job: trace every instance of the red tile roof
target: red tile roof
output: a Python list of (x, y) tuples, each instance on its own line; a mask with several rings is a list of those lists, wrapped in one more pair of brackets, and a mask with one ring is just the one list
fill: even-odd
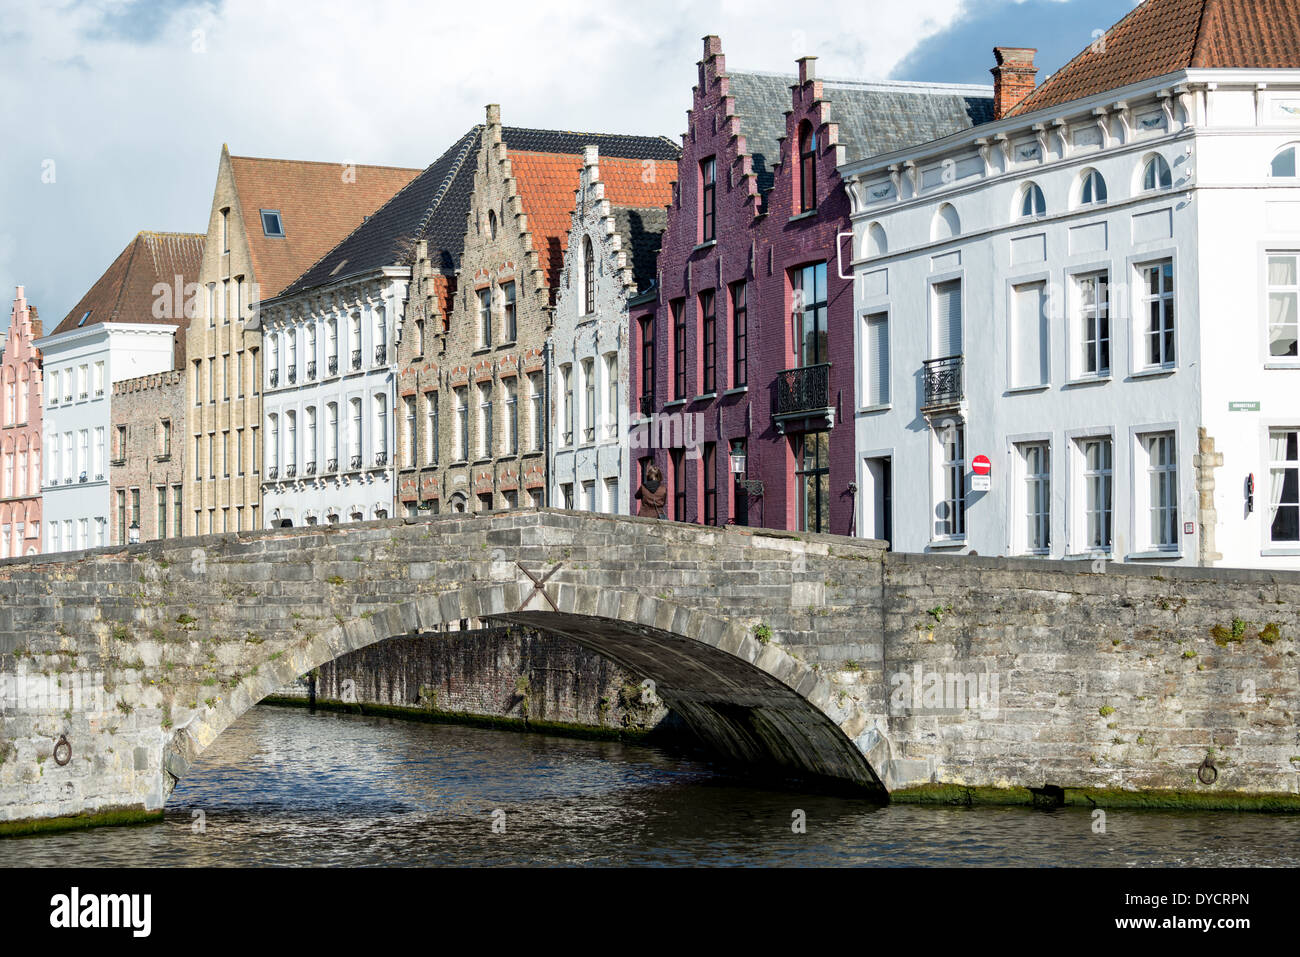
[[(247, 236), (260, 298), (267, 299), (278, 294), (422, 171), (415, 169), (231, 156), (230, 161)], [(261, 209), (279, 210), (285, 236), (279, 239), (265, 236), (260, 215)]]
[[(522, 152), (509, 151), (508, 155), (538, 256), (548, 285), (554, 290), (558, 285), (583, 158), (582, 154)], [(601, 179), (605, 184), (605, 197), (612, 205), (662, 209), (671, 202), (671, 185), (677, 175), (677, 163), (671, 160), (637, 159), (601, 156), (599, 162)]]
[(1136, 82), (1191, 68), (1300, 68), (1300, 0), (1146, 0), (1011, 110), (1009, 115), (1018, 115), (1097, 95)]

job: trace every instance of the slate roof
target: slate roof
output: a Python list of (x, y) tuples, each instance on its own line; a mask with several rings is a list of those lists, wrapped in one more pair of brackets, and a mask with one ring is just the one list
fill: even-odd
[(646, 208), (626, 206), (613, 206), (611, 210), (617, 232), (621, 238), (623, 249), (627, 251), (635, 282), (635, 291), (639, 292), (648, 288), (656, 278), (657, 254), (660, 248), (662, 236), (667, 226), (667, 211), (664, 207)]
[[(245, 227), (260, 299), (271, 299), (329, 250), (419, 173), (417, 169), (230, 156), (230, 165)], [(285, 237), (267, 237), (262, 226), (260, 209), (279, 210)]]
[[(681, 150), (668, 138), (531, 129), (506, 126), (501, 130), (542, 266), (552, 287), (557, 280), (574, 200), (574, 187), (586, 145), (598, 146), (607, 198), (613, 202), (665, 203)], [(287, 295), (384, 267), (409, 264), (415, 240), (427, 239), (430, 259), (449, 275), (459, 268), (479, 151), (487, 128), (481, 124), (470, 129), (455, 144), (284, 290)], [(642, 160), (672, 164), (651, 177), (651, 183), (662, 183), (658, 190), (646, 187)]]
[(1013, 108), (1009, 115), (1020, 115), (1102, 93), (1136, 82), (1192, 68), (1300, 68), (1300, 0), (1146, 0), (1106, 32), (1103, 42), (1093, 43)]
[[(839, 142), (845, 146), (847, 162), (934, 140), (993, 120), (992, 88), (935, 84), (879, 83), (823, 79), (823, 99), (830, 103), (830, 119), (839, 124)], [(786, 133), (786, 115), (792, 108), (791, 86), (798, 84), (798, 76), (760, 72), (728, 72), (729, 88), (761, 192), (772, 188), (774, 167), (780, 158), (779, 141)]]

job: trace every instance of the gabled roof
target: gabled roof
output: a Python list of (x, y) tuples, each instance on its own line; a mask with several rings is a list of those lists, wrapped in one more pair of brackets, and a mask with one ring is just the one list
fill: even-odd
[[(274, 297), (397, 192), (420, 173), (416, 169), (229, 156), (260, 298)], [(265, 236), (260, 213), (262, 209), (279, 211), (284, 233), (282, 238)]]
[[(823, 79), (823, 99), (830, 103), (831, 120), (839, 124), (839, 141), (845, 148), (845, 161), (851, 161), (938, 139), (993, 119), (992, 88), (918, 83), (879, 83)], [(786, 135), (786, 115), (792, 108), (791, 86), (798, 84), (798, 76), (772, 73), (728, 71), (728, 92), (732, 97), (760, 192), (770, 189), (773, 183), (773, 168), (781, 158), (779, 140)]]
[(666, 138), (596, 134), (578, 134), (505, 128), (502, 134), (535, 247), (548, 286), (554, 289), (558, 284), (574, 206), (574, 186), (582, 169), (585, 145), (594, 145), (599, 149), (601, 180), (604, 184), (604, 197), (612, 206), (663, 207), (671, 200), (671, 184), (677, 177), (678, 147)]
[(154, 284), (161, 283), (174, 290), (177, 275), (182, 277), (182, 287), (197, 281), (206, 237), (201, 234), (190, 234), (142, 231), (135, 236), (104, 273), (50, 334), (55, 335), (104, 323), (114, 322), (177, 325), (181, 331), (189, 324), (180, 302), (171, 311), (176, 314), (160, 319), (154, 316)]
[(1009, 112), (1013, 116), (1093, 96), (1134, 83), (1187, 69), (1252, 68), (1300, 68), (1300, 0), (1146, 0), (1047, 80)]
[(611, 210), (617, 232), (620, 236), (635, 282), (635, 292), (647, 289), (656, 278), (657, 254), (661, 245), (662, 236), (667, 227), (667, 212), (664, 207), (644, 208), (625, 206), (614, 206)]

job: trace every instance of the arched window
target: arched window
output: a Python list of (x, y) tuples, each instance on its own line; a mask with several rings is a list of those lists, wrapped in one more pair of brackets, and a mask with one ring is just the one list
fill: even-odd
[(1103, 204), (1108, 201), (1108, 191), (1104, 177), (1095, 169), (1090, 169), (1083, 172), (1080, 199), (1080, 205), (1085, 206)]
[(1296, 145), (1290, 145), (1275, 155), (1272, 161), (1270, 175), (1275, 178), (1295, 178), (1297, 174), (1297, 149)]
[(816, 177), (816, 165), (817, 139), (816, 132), (810, 122), (805, 121), (800, 127), (799, 138), (799, 181), (800, 211), (805, 212), (813, 210), (817, 207)]
[(583, 244), (583, 275), (584, 297), (584, 314), (589, 315), (595, 313), (595, 267), (592, 243), (589, 237), (584, 237)]
[(1172, 184), (1172, 174), (1168, 163), (1163, 157), (1157, 154), (1150, 157), (1145, 164), (1142, 180), (1142, 191), (1152, 191), (1171, 188)]
[(489, 234), (491, 239), (495, 239), (497, 234), (497, 218), (494, 210), (489, 210), (488, 214)]
[(934, 242), (955, 237), (960, 235), (961, 227), (959, 216), (953, 205), (944, 203), (936, 213), (932, 224), (931, 237)]
[(884, 255), (888, 252), (887, 236), (882, 226), (878, 223), (872, 223), (868, 227), (864, 237), (863, 253), (864, 257), (876, 257)]
[(1025, 185), (1020, 193), (1019, 212), (1019, 218), (1038, 218), (1046, 215), (1046, 206), (1044, 194), (1041, 189), (1036, 183), (1030, 182)]

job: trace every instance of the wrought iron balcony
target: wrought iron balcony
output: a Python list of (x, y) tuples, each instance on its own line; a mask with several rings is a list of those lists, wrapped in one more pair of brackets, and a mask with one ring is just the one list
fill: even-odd
[(351, 369), (356, 370), (361, 368), (361, 349), (352, 350), (351, 359)]
[(333, 458), (326, 461), (325, 470), (326, 473), (333, 473), (338, 471), (338, 462), (337, 458)]
[(354, 470), (359, 470), (362, 466), (362, 457), (359, 453), (350, 457), (350, 468)]
[(278, 467), (272, 466), (267, 469), (267, 475), (268, 479), (273, 480), (277, 480), (279, 473)]
[(327, 363), (328, 373), (332, 375), (338, 372), (338, 356), (330, 356)]
[(269, 383), (272, 388), (278, 386), (279, 378), (279, 374), (278, 369), (271, 369), (269, 372)]
[(643, 417), (650, 417), (654, 410), (654, 397), (651, 392), (650, 394), (644, 394), (640, 396), (639, 404), (640, 412)]
[(958, 404), (964, 398), (964, 356), (952, 356), (938, 359), (927, 360), (923, 366), (924, 392), (924, 405), (926, 409)]
[(376, 452), (375, 459), (375, 463), (376, 467), (382, 467), (387, 465), (388, 461), (388, 456), (386, 451)]
[(286, 478), (292, 478), (296, 477), (296, 471), (297, 473), (296, 465), (291, 464), (291, 465), (286, 466), (285, 473)]
[(316, 468), (317, 466), (315, 461), (310, 461), (305, 465), (304, 474), (308, 476), (314, 476), (316, 473)]
[(776, 385), (776, 415), (789, 416), (822, 411), (831, 407), (829, 375), (830, 362), (781, 371), (778, 375)]
[(289, 365), (287, 368), (287, 380), (289, 384), (294, 384), (296, 381), (296, 365)]
[(375, 360), (376, 364), (382, 364), (386, 362), (386, 345), (380, 345), (376, 347), (375, 356)]
[(306, 378), (308, 381), (316, 379), (317, 364), (313, 361), (308, 363), (306, 367)]

